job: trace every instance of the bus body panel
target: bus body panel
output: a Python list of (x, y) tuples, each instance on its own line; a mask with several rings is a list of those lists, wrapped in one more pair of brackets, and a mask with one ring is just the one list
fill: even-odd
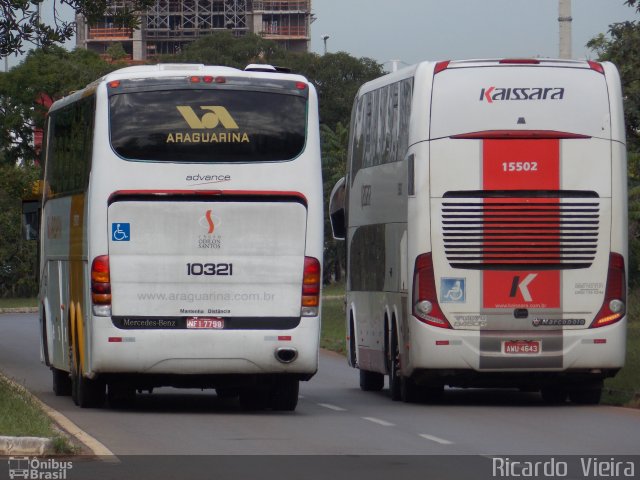
[[(620, 78), (614, 65), (555, 60), (522, 62), (473, 60), (441, 63), (423, 63), (364, 84), (355, 100), (347, 181), (347, 322), (350, 364), (368, 372), (392, 374), (394, 335), (399, 348), (398, 366), (403, 378), (423, 386), (454, 385), (532, 386), (536, 388), (597, 389), (603, 378), (614, 375), (624, 364), (626, 329), (625, 313), (605, 327), (589, 328), (607, 303), (609, 271), (624, 276), (628, 267), (626, 157)], [(413, 84), (407, 149), (398, 164), (380, 161), (381, 150), (358, 150), (358, 110), (394, 91), (394, 84), (409, 81)], [(438, 312), (442, 312), (446, 328), (428, 323), (413, 311), (416, 293), (423, 286), (416, 282), (418, 265), (429, 265)], [(399, 253), (407, 279), (406, 289), (381, 280), (390, 274), (381, 270), (379, 261), (357, 269), (364, 258), (379, 259)], [(393, 125), (394, 113), (385, 120), (383, 108), (373, 112), (370, 129), (390, 135), (378, 125)], [(407, 172), (406, 203), (398, 198), (392, 187), (402, 183), (390, 171)], [(612, 267), (614, 255), (622, 261), (622, 267)], [(400, 235), (386, 234), (401, 224)], [(625, 281), (617, 291), (625, 299)]]
[[(301, 316), (303, 265), (306, 257), (322, 260), (323, 238), (323, 207), (317, 96), (314, 88), (302, 76), (238, 71), (227, 67), (182, 66), (171, 68), (155, 66), (133, 67), (117, 71), (52, 106), (50, 117), (75, 106), (87, 98), (94, 101), (90, 167), (84, 191), (74, 196), (66, 195), (58, 199), (45, 192), (42, 226), (41, 296), (47, 324), (47, 352), (52, 368), (71, 371), (69, 351), (75, 340), (80, 372), (85, 378), (112, 381), (150, 374), (160, 386), (167, 375), (208, 377), (207, 387), (220, 375), (248, 376), (283, 374), (306, 380), (317, 372), (320, 323), (320, 306), (314, 316)], [(304, 146), (294, 159), (261, 162), (205, 162), (124, 160), (111, 144), (110, 82), (138, 79), (140, 84), (156, 79), (150, 90), (184, 77), (185, 86), (170, 87), (189, 90), (189, 76), (232, 76), (237, 84), (252, 84), (252, 91), (261, 92), (263, 82), (268, 92), (280, 93), (282, 83), (307, 98), (304, 114)], [(96, 315), (92, 308), (91, 263), (96, 257), (109, 255), (113, 316)], [(259, 304), (239, 300), (225, 304), (192, 301), (199, 289), (204, 291), (219, 283), (222, 276), (210, 275), (210, 264), (234, 264), (214, 270), (232, 272), (222, 285), (236, 294), (247, 288), (262, 295)], [(185, 319), (203, 317), (206, 321), (235, 316), (251, 320), (240, 328), (217, 330), (218, 324), (194, 323), (200, 328), (188, 330)], [(152, 294), (162, 284), (184, 303), (141, 301), (137, 298), (146, 289), (139, 282), (146, 281)], [(292, 363), (278, 361), (274, 353), (280, 348), (298, 350)], [(215, 210), (208, 216), (222, 238), (210, 236), (207, 211), (218, 207), (226, 223), (221, 226)], [(220, 244), (232, 258), (227, 260), (210, 255)], [(288, 323), (259, 324), (274, 317), (288, 319)], [(149, 329), (147, 319), (168, 321)], [(128, 242), (121, 236), (126, 222), (131, 236)], [(54, 274), (61, 288), (51, 285)], [(198, 313), (212, 310), (233, 314)], [(56, 226), (47, 238), (47, 226)], [(133, 83), (133, 91), (146, 91)], [(122, 328), (124, 319), (129, 319), (129, 327)], [(179, 329), (170, 327), (177, 318)], [(214, 123), (201, 124), (212, 130)], [(147, 247), (133, 240), (148, 242)]]

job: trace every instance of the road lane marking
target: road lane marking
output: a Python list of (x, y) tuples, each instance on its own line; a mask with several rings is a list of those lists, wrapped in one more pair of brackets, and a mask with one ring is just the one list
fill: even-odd
[(347, 411), (347, 410), (341, 407), (330, 404), (323, 403), (319, 403), (316, 405), (335, 411), (342, 412)]
[(454, 443), (451, 441), (434, 436), (426, 434), (419, 434), (419, 436), (425, 439), (438, 443), (445, 445), (450, 445)]
[(395, 424), (388, 422), (384, 420), (373, 417), (361, 417), (362, 419), (378, 424), (382, 426), (386, 426), (390, 427), (395, 426)]

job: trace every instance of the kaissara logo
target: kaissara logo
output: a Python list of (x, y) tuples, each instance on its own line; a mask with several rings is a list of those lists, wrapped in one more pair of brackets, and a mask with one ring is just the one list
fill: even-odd
[[(196, 113), (192, 107), (188, 106), (175, 106), (188, 126), (194, 132), (175, 132), (167, 134), (166, 143), (250, 143), (248, 133), (239, 131), (239, 126), (228, 110), (222, 106), (200, 106), (200, 112)], [(211, 131), (221, 126), (225, 131), (217, 132)]]
[(482, 88), (480, 94), (479, 101), (483, 102), (492, 103), (495, 101), (512, 101), (535, 100), (563, 100), (565, 89), (558, 87), (538, 87), (528, 88), (522, 87), (510, 88), (506, 88), (491, 86), (492, 87)]
[(212, 210), (207, 210), (203, 216), (199, 220), (199, 225), (202, 229), (206, 230), (206, 234), (200, 234), (198, 238), (198, 248), (207, 249), (219, 249), (222, 245), (222, 238), (219, 234), (219, 229), (222, 224), (222, 221), (220, 217), (214, 214)]

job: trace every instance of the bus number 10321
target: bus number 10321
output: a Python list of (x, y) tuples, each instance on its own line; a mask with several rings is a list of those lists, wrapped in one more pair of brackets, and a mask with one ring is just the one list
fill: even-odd
[(203, 275), (212, 276), (229, 276), (233, 275), (233, 263), (204, 263), (206, 264), (198, 263), (187, 263), (187, 275), (199, 276)]

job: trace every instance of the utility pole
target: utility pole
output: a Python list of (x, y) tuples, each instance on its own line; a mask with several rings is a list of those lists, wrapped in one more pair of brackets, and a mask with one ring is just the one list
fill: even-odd
[(559, 15), (558, 19), (559, 25), (559, 57), (563, 59), (572, 59), (572, 27), (571, 4), (571, 0), (559, 0)]
[(324, 34), (321, 38), (323, 39), (324, 43), (324, 55), (328, 54), (327, 53), (327, 42), (330, 37), (331, 36)]

